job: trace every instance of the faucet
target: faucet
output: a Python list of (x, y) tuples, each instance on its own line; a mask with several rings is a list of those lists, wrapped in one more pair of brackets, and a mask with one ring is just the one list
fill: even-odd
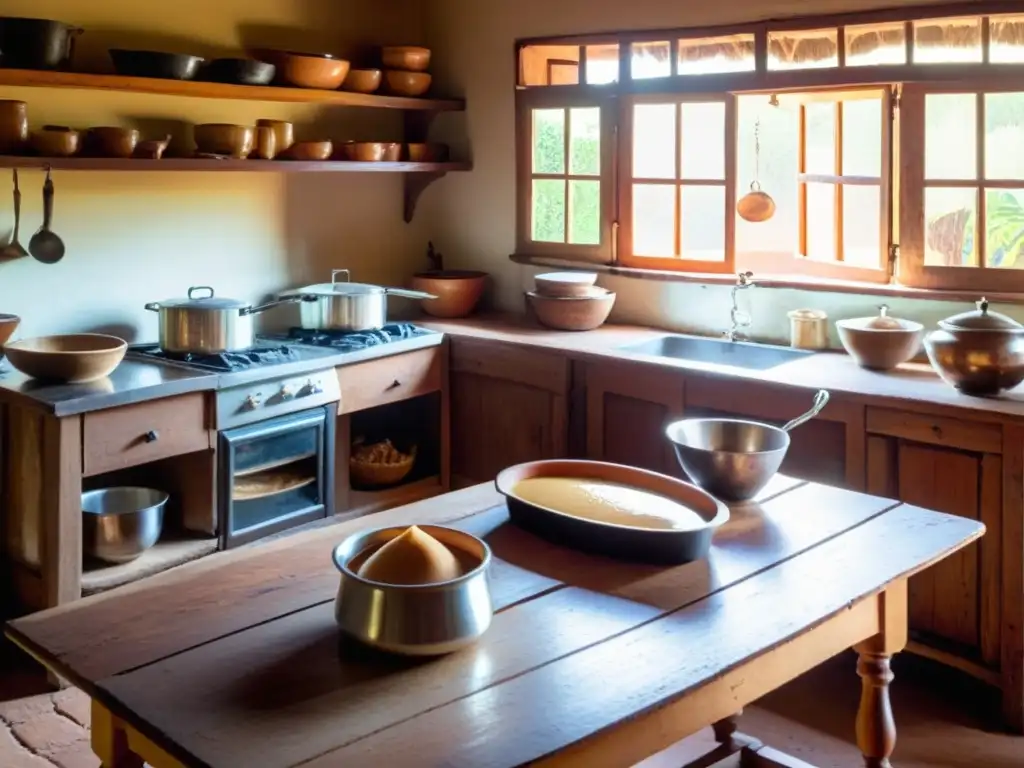
[(737, 283), (731, 289), (731, 307), (730, 316), (731, 328), (723, 334), (728, 341), (733, 342), (741, 338), (740, 329), (751, 326), (752, 319), (749, 313), (740, 312), (737, 301), (737, 295), (740, 290), (755, 287), (752, 271), (738, 273)]

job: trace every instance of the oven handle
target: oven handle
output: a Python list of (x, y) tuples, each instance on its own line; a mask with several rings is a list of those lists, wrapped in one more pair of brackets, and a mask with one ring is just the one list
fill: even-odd
[(272, 419), (266, 421), (226, 430), (220, 433), (221, 438), (230, 444), (253, 440), (322, 425), (327, 422), (327, 410), (325, 406)]

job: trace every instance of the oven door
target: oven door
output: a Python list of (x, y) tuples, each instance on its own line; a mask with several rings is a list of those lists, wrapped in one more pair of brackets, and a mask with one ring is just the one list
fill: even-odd
[(222, 548), (231, 548), (301, 524), (326, 517), (332, 513), (333, 481), (332, 477), (334, 434), (330, 408), (321, 407), (221, 432), (219, 436), (219, 525)]

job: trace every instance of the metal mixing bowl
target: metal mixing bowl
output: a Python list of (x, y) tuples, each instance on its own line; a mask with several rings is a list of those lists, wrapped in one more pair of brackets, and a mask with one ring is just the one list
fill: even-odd
[(666, 429), (666, 435), (673, 445), (679, 463), (693, 482), (716, 497), (730, 501), (743, 501), (754, 497), (779, 470), (790, 444), (790, 437), (784, 429), (753, 421), (708, 418), (704, 419), (686, 419), (672, 423)]
[(108, 562), (118, 564), (128, 562), (136, 558), (156, 543), (161, 534), (164, 508), (169, 498), (167, 493), (159, 490), (137, 487), (113, 487), (82, 493), (83, 527), (83, 547), (86, 555)]
[(491, 560), (490, 549), (484, 541), (467, 533), (441, 526), (421, 525), (420, 529), (434, 537), (454, 552), (462, 563), (471, 564), (469, 570), (457, 579), (436, 584), (416, 585), (396, 585), (370, 581), (359, 576), (348, 564), (368, 550), (375, 550), (404, 532), (409, 526), (392, 527), (356, 533), (337, 546), (333, 553), (333, 560), (341, 575), (335, 606), (336, 621), (344, 632), (372, 647), (388, 652), (416, 656), (431, 656), (449, 653), (470, 645), (484, 633), (491, 623), (493, 612), (487, 574)]

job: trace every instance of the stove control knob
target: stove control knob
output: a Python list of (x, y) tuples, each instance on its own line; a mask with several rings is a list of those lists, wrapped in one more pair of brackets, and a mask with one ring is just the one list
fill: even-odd
[(321, 393), (323, 392), (320, 382), (310, 379), (298, 390), (298, 396), (303, 397)]
[(295, 391), (293, 387), (288, 384), (283, 384), (278, 394), (278, 398), (282, 401), (289, 400), (295, 397)]
[(242, 410), (249, 411), (255, 410), (261, 406), (262, 402), (262, 393), (255, 393), (247, 396), (243, 402), (242, 406)]

